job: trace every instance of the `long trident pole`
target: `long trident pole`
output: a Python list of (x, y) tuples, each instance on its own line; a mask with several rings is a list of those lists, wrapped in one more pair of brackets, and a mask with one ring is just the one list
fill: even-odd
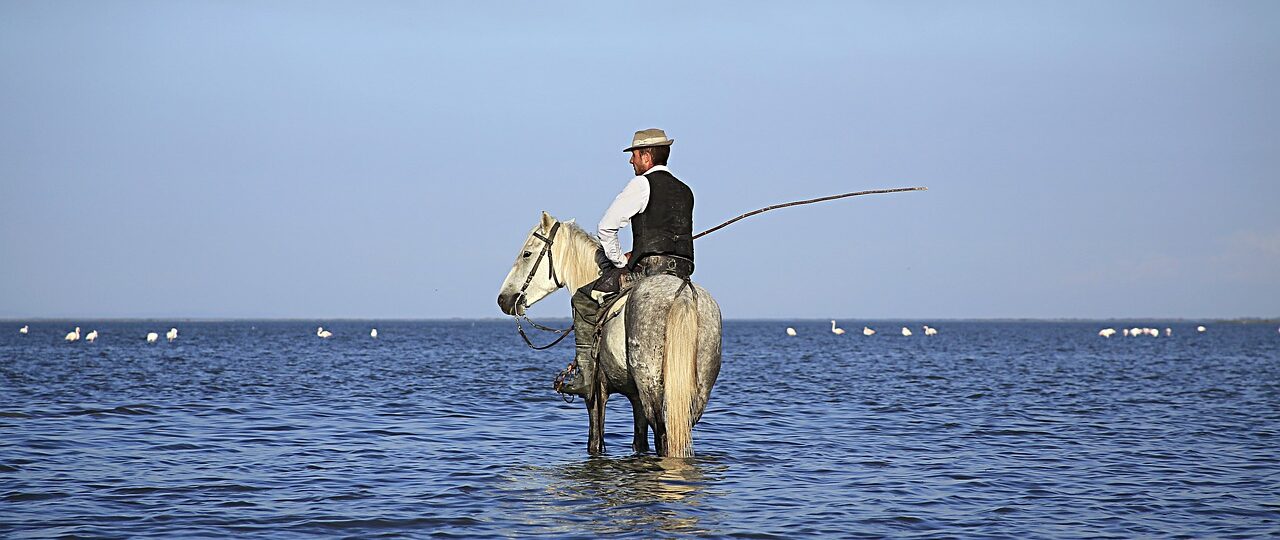
[(785, 203), (770, 206), (740, 215), (705, 231), (695, 234), (693, 239), (697, 239), (745, 218), (768, 211), (781, 208), (821, 202), (849, 197), (874, 194), (914, 191), (926, 191), (928, 187), (905, 187), (901, 188), (882, 189), (861, 191)]

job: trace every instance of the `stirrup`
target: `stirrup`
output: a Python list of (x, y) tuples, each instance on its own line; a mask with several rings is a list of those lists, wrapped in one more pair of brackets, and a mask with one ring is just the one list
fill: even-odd
[(569, 393), (564, 391), (568, 381), (581, 374), (581, 369), (577, 366), (576, 358), (557, 374), (553, 386), (554, 389), (566, 403), (572, 403), (573, 399), (577, 394)]

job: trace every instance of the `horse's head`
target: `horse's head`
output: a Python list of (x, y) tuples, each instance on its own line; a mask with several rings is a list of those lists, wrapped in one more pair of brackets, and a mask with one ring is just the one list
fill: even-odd
[(553, 259), (551, 249), (561, 224), (553, 217), (543, 211), (540, 222), (530, 231), (516, 257), (515, 263), (505, 279), (500, 289), (497, 301), (500, 308), (504, 313), (511, 315), (522, 315), (525, 308), (531, 306), (559, 288), (563, 286), (556, 267), (560, 262)]

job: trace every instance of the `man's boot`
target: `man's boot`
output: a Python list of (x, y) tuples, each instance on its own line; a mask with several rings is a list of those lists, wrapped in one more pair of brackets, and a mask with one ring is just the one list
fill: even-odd
[(574, 378), (566, 381), (558, 391), (562, 393), (571, 394), (587, 397), (596, 376), (596, 362), (593, 353), (596, 343), (596, 326), (599, 319), (600, 305), (591, 293), (595, 284), (589, 284), (576, 291), (571, 300), (575, 338), (575, 362), (578, 369)]

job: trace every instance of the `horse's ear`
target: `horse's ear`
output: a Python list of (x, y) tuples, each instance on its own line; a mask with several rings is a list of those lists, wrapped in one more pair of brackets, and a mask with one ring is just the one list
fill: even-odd
[(551, 215), (544, 211), (543, 210), (541, 218), (541, 228), (544, 230), (549, 230), (554, 224), (556, 220)]

